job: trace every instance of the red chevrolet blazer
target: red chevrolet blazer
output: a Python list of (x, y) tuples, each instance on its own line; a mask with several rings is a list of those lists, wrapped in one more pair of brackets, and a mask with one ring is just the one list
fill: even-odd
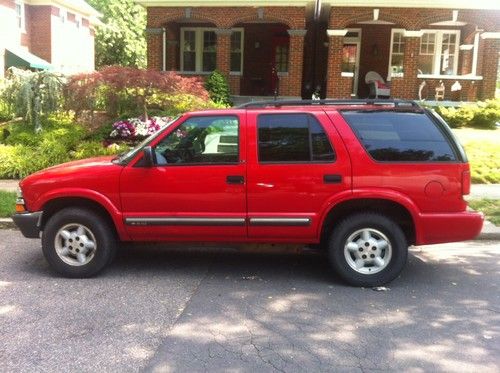
[(16, 214), (13, 219), (26, 237), (39, 238), (41, 231), (43, 253), (50, 264), (59, 274), (70, 277), (87, 277), (95, 275), (109, 263), (121, 241), (147, 241), (315, 244), (327, 252), (333, 269), (347, 283), (357, 286), (373, 286), (387, 283), (399, 275), (407, 259), (408, 246), (440, 243), (474, 239), (482, 229), (483, 215), (468, 211), (464, 196), (470, 192), (470, 173), (466, 155), (446, 124), (438, 115), (410, 101), (390, 100), (273, 101), (247, 104), (236, 108), (186, 113), (176, 119), (133, 149), (117, 157), (102, 157), (67, 163), (38, 172), (21, 181)]

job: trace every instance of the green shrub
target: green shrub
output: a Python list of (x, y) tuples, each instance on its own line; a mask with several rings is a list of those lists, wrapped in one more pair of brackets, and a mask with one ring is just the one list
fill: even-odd
[(208, 77), (205, 83), (205, 87), (209, 93), (211, 100), (216, 103), (228, 106), (232, 105), (230, 98), (230, 91), (228, 83), (225, 77), (221, 73), (217, 71), (213, 71)]
[(474, 104), (470, 104), (455, 108), (437, 107), (436, 110), (447, 122), (452, 128), (457, 128), (466, 127), (482, 129), (496, 129), (496, 122), (500, 122), (500, 99), (494, 99), (490, 100), (487, 100), (483, 102), (478, 102)]
[(88, 142), (83, 142), (77, 146), (76, 150), (72, 154), (72, 158), (77, 159), (82, 159), (100, 156), (111, 155), (117, 154), (122, 152), (126, 150), (124, 146), (117, 145), (115, 146), (104, 147), (102, 143), (97, 141), (86, 141)]

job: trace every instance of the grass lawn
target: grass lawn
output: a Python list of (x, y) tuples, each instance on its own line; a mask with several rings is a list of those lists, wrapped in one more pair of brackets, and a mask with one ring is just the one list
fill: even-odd
[(453, 131), (466, 150), (471, 168), (472, 183), (500, 183), (500, 130), (454, 129)]
[(477, 200), (470, 200), (468, 204), (473, 210), (482, 211), (486, 215), (486, 219), (490, 221), (495, 225), (500, 226), (500, 200), (496, 199), (497, 200), (489, 199), (481, 199)]
[(16, 192), (12, 192), (0, 191), (0, 218), (10, 217), (15, 211)]

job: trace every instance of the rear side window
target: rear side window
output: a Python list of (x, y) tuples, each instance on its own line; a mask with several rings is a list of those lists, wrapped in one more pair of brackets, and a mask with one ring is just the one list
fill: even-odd
[(258, 116), (258, 141), (259, 161), (262, 162), (329, 162), (334, 161), (335, 157), (334, 151), (324, 130), (316, 118), (307, 114), (263, 114)]
[(433, 121), (425, 113), (384, 111), (345, 111), (341, 113), (372, 158), (378, 161), (423, 162), (435, 161), (439, 162), (456, 161), (456, 156), (449, 142)]

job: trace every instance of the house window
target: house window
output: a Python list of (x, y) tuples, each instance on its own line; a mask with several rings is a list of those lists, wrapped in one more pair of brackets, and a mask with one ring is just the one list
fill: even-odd
[[(181, 72), (204, 73), (211, 72), (216, 69), (216, 59), (217, 37), (214, 28), (181, 28)], [(243, 33), (241, 29), (234, 29), (231, 39), (231, 71), (237, 72), (241, 72), (242, 68)]]
[(390, 75), (395, 75), (403, 73), (403, 62), (405, 43), (404, 34), (404, 30), (398, 29), (393, 29), (391, 36), (391, 48), (390, 71)]
[(458, 60), (458, 49), (460, 37), (460, 30), (430, 30), (424, 32), (421, 38), (420, 47), (420, 52), (418, 58), (418, 68), (420, 74), (445, 75), (453, 75), (457, 74)]
[(231, 35), (231, 45), (230, 68), (231, 73), (242, 73), (243, 57), (243, 31), (239, 30), (240, 31), (234, 31)]
[(279, 73), (284, 73), (288, 72), (288, 45), (277, 45), (275, 51), (275, 57), (276, 71)]
[(21, 0), (16, 0), (15, 4), (16, 20), (17, 25), (20, 30), (24, 31), (25, 29), (25, 9), (24, 2)]

